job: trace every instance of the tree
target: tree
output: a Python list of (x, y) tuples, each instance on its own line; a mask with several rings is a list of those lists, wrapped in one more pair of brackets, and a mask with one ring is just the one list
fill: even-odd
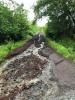
[(9, 8), (5, 6), (4, 7), (4, 2), (0, 2), (0, 42), (1, 42), (6, 39), (9, 39), (10, 38), (8, 30), (9, 32), (11, 24), (11, 19), (13, 15)]
[[(27, 16), (27, 10), (23, 9), (23, 6), (25, 5), (21, 4), (20, 5), (15, 2), (16, 1), (10, 0), (9, 0), (10, 4), (9, 2), (8, 4), (2, 1), (0, 1), (0, 43), (4, 43), (6, 40), (9, 41), (11, 39), (15, 41), (22, 40), (20, 39), (25, 39), (27, 34), (26, 33), (28, 29), (29, 31), (29, 22)], [(9, 6), (11, 6), (12, 4), (13, 8), (14, 9), (10, 9)]]
[(35, 21), (36, 20), (32, 20), (30, 23), (30, 30), (34, 35), (39, 32), (39, 28), (40, 29)]
[(36, 5), (34, 5), (35, 19), (43, 18), (41, 17), (44, 16), (48, 16), (49, 18), (47, 27), (46, 34), (54, 39), (63, 35), (67, 35), (74, 36), (71, 34), (74, 34), (75, 28), (75, 8), (74, 4), (75, 4), (74, 0), (66, 0), (68, 1), (64, 0), (38, 0)]

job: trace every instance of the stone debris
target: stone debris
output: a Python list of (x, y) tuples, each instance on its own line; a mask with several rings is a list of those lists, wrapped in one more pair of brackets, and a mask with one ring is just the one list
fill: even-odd
[[(36, 43), (34, 43), (27, 49), (21, 54), (16, 56), (9, 60), (3, 65), (1, 66), (0, 87), (0, 100), (75, 100), (75, 91), (71, 89), (68, 90), (62, 89), (60, 84), (59, 83), (59, 79), (56, 77), (55, 76), (53, 69), (53, 64), (49, 55), (54, 53), (48, 47), (46, 48), (44, 43), (43, 41), (40, 45), (36, 46), (35, 47)], [(58, 62), (59, 58), (57, 60), (56, 58), (55, 65)], [(63, 60), (62, 56), (61, 59), (62, 60)], [(38, 43), (40, 40), (39, 38), (39, 40)], [(39, 36), (40, 38), (40, 35)]]

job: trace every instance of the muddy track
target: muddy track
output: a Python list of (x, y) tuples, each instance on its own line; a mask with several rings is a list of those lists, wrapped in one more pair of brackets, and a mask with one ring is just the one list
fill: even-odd
[(9, 52), (6, 58), (8, 60), (5, 64), (0, 66), (1, 69), (0, 70), (2, 70), (0, 74), (0, 100), (75, 100), (75, 64), (73, 64), (67, 59), (62, 56), (49, 46), (47, 44), (42, 33), (43, 32), (40, 32), (34, 36), (25, 44), (21, 47), (16, 49), (11, 52)]

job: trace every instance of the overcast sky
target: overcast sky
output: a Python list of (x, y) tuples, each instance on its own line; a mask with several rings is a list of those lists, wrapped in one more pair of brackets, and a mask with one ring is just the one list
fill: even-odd
[[(37, 0), (13, 0), (20, 4), (23, 3), (24, 4), (24, 8), (26, 8), (29, 12), (28, 16), (30, 20), (33, 20), (34, 18), (34, 13), (32, 9), (31, 8), (32, 4), (33, 6), (33, 2), (35, 4)], [(38, 26), (40, 26), (40, 27), (45, 25), (47, 22), (47, 18), (44, 18), (44, 19), (37, 21)], [(8, 0), (3, 0), (6, 1)]]

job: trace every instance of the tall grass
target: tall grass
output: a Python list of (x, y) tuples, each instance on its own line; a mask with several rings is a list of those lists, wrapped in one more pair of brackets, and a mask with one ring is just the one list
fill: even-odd
[(0, 45), (0, 61), (4, 61), (4, 57), (6, 57), (8, 53), (15, 49), (16, 48), (20, 47), (24, 44), (25, 44), (27, 40), (31, 38), (29, 35), (26, 40), (23, 40), (15, 43), (12, 41), (9, 42), (5, 45)]
[(68, 58), (72, 60), (75, 62), (75, 42), (72, 40), (68, 38), (67, 39), (65, 38), (61, 38), (63, 39), (56, 41), (58, 42), (51, 40), (53, 39), (51, 39), (47, 37), (46, 38), (46, 39), (49, 45), (51, 45), (51, 47), (55, 49), (57, 52), (61, 54), (67, 58)]

